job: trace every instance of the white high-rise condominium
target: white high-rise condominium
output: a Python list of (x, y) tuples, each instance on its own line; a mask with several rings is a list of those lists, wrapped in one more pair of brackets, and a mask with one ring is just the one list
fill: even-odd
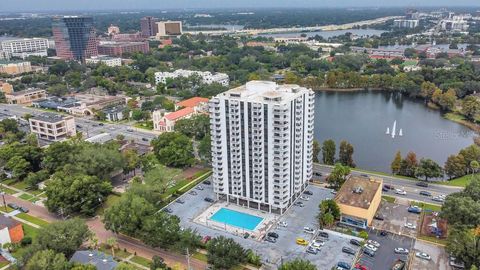
[(278, 85), (274, 82), (260, 81), (252, 81), (244, 85), (227, 91), (212, 98), (210, 102), (213, 179), (214, 191), (218, 199), (224, 200), (251, 208), (282, 214), (303, 191), (312, 177), (313, 165), (314, 95), (312, 90), (296, 85)]

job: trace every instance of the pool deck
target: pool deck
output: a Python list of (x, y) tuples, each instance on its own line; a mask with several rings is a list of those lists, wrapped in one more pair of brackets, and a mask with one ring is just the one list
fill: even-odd
[[(250, 233), (251, 237), (257, 240), (261, 240), (266, 233), (275, 223), (278, 218), (275, 214), (273, 214), (261, 211), (249, 209), (233, 204), (221, 201), (214, 204), (209, 207), (194, 219), (194, 222), (217, 230), (226, 231), (230, 233), (238, 236), (242, 236), (246, 233)], [(224, 208), (263, 218), (263, 220), (258, 224), (254, 230), (250, 230), (219, 222), (209, 219), (222, 208)]]

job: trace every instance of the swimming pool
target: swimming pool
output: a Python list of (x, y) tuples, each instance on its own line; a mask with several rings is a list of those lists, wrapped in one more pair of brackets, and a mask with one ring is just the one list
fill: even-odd
[(236, 227), (252, 231), (263, 221), (263, 218), (256, 216), (237, 211), (225, 208), (221, 208), (221, 209), (217, 211), (214, 215), (210, 217), (210, 220)]

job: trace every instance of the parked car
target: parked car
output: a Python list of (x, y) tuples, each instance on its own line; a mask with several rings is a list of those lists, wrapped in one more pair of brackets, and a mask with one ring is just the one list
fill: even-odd
[(375, 251), (372, 250), (367, 248), (363, 248), (363, 253), (371, 257), (374, 257), (375, 255)]
[[(134, 130), (129, 128), (128, 130), (127, 128), (127, 132), (133, 132)], [(95, 126), (94, 124), (93, 126)]]
[(250, 237), (250, 235), (247, 231), (243, 236), (244, 239), (246, 239)]
[(279, 238), (279, 237), (278, 233), (274, 232), (270, 232), (266, 235), (273, 238)]
[(25, 207), (19, 207), (18, 210), (24, 213), (28, 213), (29, 211), (29, 209)]
[(364, 247), (364, 248), (369, 249), (375, 252), (379, 249), (373, 245), (369, 244), (366, 244)]
[(266, 238), (265, 236), (265, 241), (272, 243), (276, 243), (277, 239), (272, 237), (267, 236)]
[(347, 270), (351, 269), (351, 265), (345, 262), (338, 262), (337, 265), (337, 267), (344, 269), (349, 269)]
[(282, 227), (287, 227), (288, 225), (288, 223), (284, 221), (280, 221), (279, 220), (278, 225)]
[(197, 188), (195, 189), (200, 190), (204, 190), (204, 187), (201, 185), (199, 185), (195, 187)]
[(104, 126), (104, 124), (102, 123), (97, 124), (100, 126)]
[(318, 236), (328, 239), (329, 237), (328, 233), (326, 232), (319, 232)]
[(370, 240), (370, 239), (366, 241), (366, 243), (374, 246), (378, 248), (379, 246), (380, 248), (380, 243), (376, 242), (378, 241), (372, 240)]
[(310, 198), (307, 196), (300, 196), (299, 198), (302, 200), (309, 201)]
[(405, 248), (395, 248), (394, 251), (396, 254), (408, 254), (409, 252), (409, 250)]
[(146, 142), (150, 140), (146, 139), (148, 138), (142, 137), (142, 141), (146, 141)]
[(207, 180), (206, 180), (202, 182), (204, 183), (203, 184), (207, 185), (211, 185), (211, 181)]
[(382, 187), (382, 191), (385, 192), (387, 192), (391, 189), (385, 188), (387, 187)]
[(7, 206), (15, 210), (19, 209), (21, 207), (13, 203), (8, 203)]
[(416, 225), (412, 223), (405, 223), (404, 227), (405, 226), (407, 228), (412, 229), (416, 229)]
[(186, 202), (181, 199), (178, 199), (174, 202), (181, 204), (184, 204)]
[(394, 188), (394, 186), (393, 185), (385, 184), (384, 183), (383, 187), (389, 189), (389, 190), (393, 190)]
[(355, 263), (354, 270), (367, 270), (369, 269), (365, 266), (358, 263), (356, 265)]
[(316, 248), (319, 249), (325, 244), (325, 242), (321, 240), (317, 239), (315, 239), (314, 241), (313, 239), (311, 246)]
[(366, 178), (371, 177), (367, 174), (361, 174), (362, 177), (368, 177)]
[(304, 246), (308, 245), (309, 242), (306, 240), (302, 238), (297, 238), (296, 241), (297, 244), (300, 245), (304, 245)]
[(197, 195), (198, 193), (196, 191), (192, 190), (188, 192), (190, 193), (189, 194), (193, 195)]
[(422, 252), (416, 252), (415, 255), (416, 257), (426, 260), (431, 260), (431, 256), (429, 254)]
[(406, 191), (405, 191), (401, 189), (396, 189), (395, 192), (396, 194), (401, 195), (406, 195)]
[(313, 192), (308, 190), (305, 190), (303, 193), (307, 195), (313, 195)]
[(384, 219), (384, 217), (382, 215), (378, 214), (374, 216), (374, 219), (383, 221)]
[(350, 244), (357, 246), (360, 246), (361, 244), (361, 242), (355, 239), (351, 239), (350, 242)]
[(204, 198), (204, 201), (211, 203), (215, 202), (213, 201), (215, 200), (209, 197), (205, 197), (207, 198)]
[(315, 229), (308, 227), (304, 227), (303, 231), (306, 233), (313, 234), (315, 234)]
[(294, 204), (295, 206), (304, 207), (304, 206), (303, 202), (299, 201), (296, 201)]
[(449, 265), (453, 267), (455, 269), (464, 269), (465, 267), (465, 266), (464, 262), (463, 262), (455, 257), (451, 256), (449, 258)]
[(416, 183), (417, 186), (424, 187), (428, 187), (429, 186), (427, 182), (423, 181), (420, 181)]
[(354, 249), (347, 247), (343, 247), (342, 250), (342, 252), (353, 255), (357, 254), (356, 253), (356, 251)]
[(164, 212), (169, 213), (173, 213), (173, 210), (172, 209), (167, 207), (168, 208), (164, 208), (163, 211)]
[(381, 232), (380, 230), (380, 235), (383, 236), (387, 236), (388, 234), (388, 232), (384, 230), (382, 230)]
[(419, 194), (423, 196), (426, 196), (431, 197), (432, 195), (430, 192), (426, 191), (420, 191)]
[(421, 208), (417, 206), (410, 206), (407, 210), (409, 211), (407, 212), (419, 214), (422, 212), (422, 208)]
[(315, 248), (311, 246), (309, 246), (308, 248), (307, 246), (306, 252), (312, 254), (316, 255), (317, 253), (318, 255), (318, 249)]

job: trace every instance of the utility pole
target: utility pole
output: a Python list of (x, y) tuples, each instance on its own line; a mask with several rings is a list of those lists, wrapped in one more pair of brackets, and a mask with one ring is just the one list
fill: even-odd
[(190, 257), (189, 250), (188, 246), (186, 250), (187, 262), (187, 270), (191, 270), (190, 261)]

